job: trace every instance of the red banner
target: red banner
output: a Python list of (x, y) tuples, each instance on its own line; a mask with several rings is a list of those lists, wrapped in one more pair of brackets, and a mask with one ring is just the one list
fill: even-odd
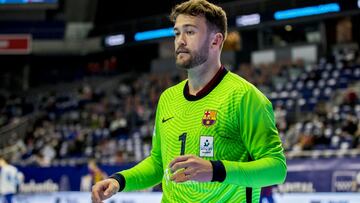
[(29, 54), (31, 51), (31, 39), (32, 41), (31, 35), (23, 34), (13, 34), (15, 35), (9, 34), (11, 35), (0, 35), (0, 54)]

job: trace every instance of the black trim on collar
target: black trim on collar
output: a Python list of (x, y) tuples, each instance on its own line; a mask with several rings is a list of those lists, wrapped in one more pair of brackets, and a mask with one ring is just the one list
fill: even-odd
[(189, 92), (188, 80), (186, 83), (183, 90), (183, 94), (185, 98), (189, 101), (196, 101), (201, 99), (209, 94), (222, 80), (228, 72), (228, 70), (223, 66), (221, 66), (217, 73), (215, 75), (208, 84), (195, 95), (191, 95)]

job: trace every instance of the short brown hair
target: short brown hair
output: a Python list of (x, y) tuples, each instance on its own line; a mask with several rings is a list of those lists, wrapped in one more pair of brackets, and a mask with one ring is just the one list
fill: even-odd
[(0, 160), (2, 160), (6, 162), (8, 162), (7, 156), (6, 158), (3, 154), (0, 154)]
[(227, 19), (225, 11), (220, 7), (209, 2), (205, 0), (191, 0), (184, 2), (175, 6), (172, 10), (171, 14), (170, 15), (170, 19), (174, 24), (179, 14), (182, 14), (194, 16), (204, 16), (210, 29), (213, 30), (217, 31), (223, 34), (224, 39), (224, 41), (227, 35)]

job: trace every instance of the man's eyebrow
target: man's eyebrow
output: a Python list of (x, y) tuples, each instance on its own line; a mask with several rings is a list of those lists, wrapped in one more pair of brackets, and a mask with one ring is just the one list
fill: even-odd
[[(198, 27), (192, 24), (185, 24), (180, 27), (182, 27), (186, 28), (191, 27), (196, 28)], [(178, 28), (178, 27), (174, 27), (174, 31), (180, 30)]]

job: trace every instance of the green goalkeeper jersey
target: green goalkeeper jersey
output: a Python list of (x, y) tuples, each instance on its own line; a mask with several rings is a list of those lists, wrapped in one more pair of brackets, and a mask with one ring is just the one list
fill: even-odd
[[(115, 175), (121, 176), (121, 190), (130, 191), (144, 189), (162, 182), (163, 194), (162, 202), (247, 202), (258, 203), (259, 201), (261, 187), (282, 183), (286, 175), (286, 163), (281, 142), (275, 124), (273, 109), (269, 100), (255, 87), (239, 76), (228, 71), (222, 67), (206, 87), (195, 96), (189, 94), (188, 84), (186, 80), (168, 89), (161, 95), (157, 108), (151, 155), (129, 170), (122, 171)], [(182, 183), (176, 183), (170, 180), (171, 174), (169, 167), (169, 163), (178, 156), (192, 154), (207, 160), (213, 160), (220, 161), (225, 171), (224, 179), (220, 182), (203, 182), (189, 181)]]

